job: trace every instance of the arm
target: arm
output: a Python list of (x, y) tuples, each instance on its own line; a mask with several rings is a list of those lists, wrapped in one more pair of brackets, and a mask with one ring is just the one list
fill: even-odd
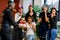
[(15, 15), (15, 22), (18, 22), (20, 20), (21, 16), (17, 15), (19, 14), (17, 12)]
[(42, 14), (41, 12), (38, 19), (38, 23), (41, 23), (42, 21)]
[(34, 23), (33, 22), (32, 27), (34, 31), (35, 33), (36, 31), (36, 24)]
[(17, 22), (16, 24), (11, 12), (9, 11), (5, 12), (7, 13), (7, 17), (8, 17), (10, 21), (14, 26), (18, 26)]
[(49, 20), (48, 16), (47, 18), (47, 13), (45, 13), (45, 21), (48, 22)]
[(38, 23), (41, 23), (42, 21), (42, 19), (40, 18), (38, 18)]
[(50, 30), (51, 25), (49, 24), (48, 25)]

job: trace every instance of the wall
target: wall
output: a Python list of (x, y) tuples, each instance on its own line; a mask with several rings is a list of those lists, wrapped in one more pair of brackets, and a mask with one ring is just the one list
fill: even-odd
[(9, 0), (0, 0), (0, 28), (1, 30), (1, 26), (3, 14), (2, 12), (5, 8), (6, 9), (8, 1)]
[(0, 14), (7, 6), (8, 0), (0, 0)]
[(23, 8), (24, 13), (27, 13), (28, 11), (28, 9), (29, 5), (33, 3), (33, 1), (31, 0), (24, 0), (23, 2), (23, 6), (24, 10)]
[(35, 0), (34, 1), (34, 5), (39, 5), (40, 7), (44, 4), (44, 0), (37, 0), (39, 1)]

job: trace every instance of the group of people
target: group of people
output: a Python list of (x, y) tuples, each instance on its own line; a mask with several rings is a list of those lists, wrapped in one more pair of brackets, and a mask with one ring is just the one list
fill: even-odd
[[(36, 22), (40, 23), (39, 24), (39, 30), (38, 28), (39, 32), (38, 31), (39, 35), (39, 39), (42, 40), (55, 40), (56, 39), (58, 30), (57, 29), (57, 24), (56, 26), (57, 22), (57, 12), (56, 8), (52, 7), (50, 12), (48, 12), (48, 6), (47, 5), (43, 5), (42, 7), (42, 11), (39, 15), (38, 20), (36, 14), (37, 13), (35, 13), (32, 5), (29, 5), (29, 10), (23, 18), (23, 6), (20, 6), (17, 13), (15, 14), (15, 18), (13, 18), (12, 11), (14, 9), (15, 5), (15, 3), (11, 1), (8, 2), (8, 6), (4, 11), (3, 24), (2, 29), (3, 27), (1, 34), (1, 36), (2, 40), (21, 40), (25, 37), (26, 39), (24, 40), (35, 40), (35, 34), (37, 29), (36, 28)], [(14, 31), (15, 37), (13, 37), (11, 30), (11, 25), (15, 26), (14, 27)], [(23, 36), (24, 36), (24, 37), (23, 38)], [(15, 39), (13, 39), (13, 38), (14, 38)]]

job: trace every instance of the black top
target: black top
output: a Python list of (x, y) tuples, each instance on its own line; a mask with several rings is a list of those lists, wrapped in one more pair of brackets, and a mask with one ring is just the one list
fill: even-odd
[[(33, 16), (32, 14), (33, 20), (34, 21), (36, 22), (37, 21), (36, 18), (36, 14), (33, 10)], [(29, 13), (31, 12), (26, 12), (28, 13), (25, 15), (25, 19), (27, 22), (28, 16), (30, 16), (30, 14)]]
[(57, 16), (54, 16), (52, 19), (50, 15), (50, 19), (51, 29), (57, 29)]
[(5, 8), (3, 19), (3, 25), (4, 23), (4, 22), (8, 22), (10, 25), (14, 25), (16, 28), (18, 25), (15, 21), (12, 15), (12, 10), (8, 8), (6, 10)]
[[(42, 21), (40, 24), (41, 27), (44, 25), (48, 26), (48, 22), (45, 21), (45, 13), (43, 12), (41, 12), (39, 16), (40, 19), (41, 17)], [(47, 12), (47, 16), (49, 19), (50, 13)]]

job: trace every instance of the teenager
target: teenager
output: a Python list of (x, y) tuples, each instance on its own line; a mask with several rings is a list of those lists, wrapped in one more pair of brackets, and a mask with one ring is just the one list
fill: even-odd
[(34, 33), (36, 30), (36, 26), (34, 22), (32, 22), (33, 18), (30, 16), (28, 16), (28, 20), (26, 24), (27, 30), (26, 36), (27, 40), (34, 40)]
[(55, 40), (56, 39), (58, 30), (57, 29), (57, 13), (56, 8), (53, 7), (51, 10), (50, 21), (50, 29), (48, 33), (48, 40)]
[[(15, 15), (15, 22), (19, 24), (21, 20), (23, 13), (23, 6), (21, 5), (18, 10), (18, 11)], [(22, 34), (23, 36), (22, 28), (18, 27), (17, 26), (16, 32), (17, 30), (16, 35), (16, 39), (18, 40), (22, 40)]]
[(22, 18), (23, 12), (23, 6), (21, 5), (18, 10), (18, 11), (15, 15), (15, 22), (18, 22), (18, 24), (21, 18)]
[(46, 40), (46, 36), (48, 28), (48, 22), (49, 18), (48, 7), (47, 5), (43, 5), (42, 10), (42, 11), (39, 16), (40, 23), (39, 30), (40, 40)]

